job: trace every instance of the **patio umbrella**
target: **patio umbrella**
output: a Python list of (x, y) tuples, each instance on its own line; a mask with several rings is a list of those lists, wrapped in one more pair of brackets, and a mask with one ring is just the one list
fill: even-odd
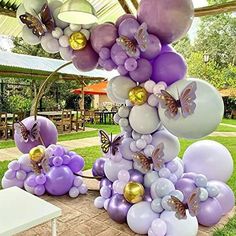
[[(89, 85), (85, 87), (84, 88), (84, 94), (89, 95), (105, 95), (107, 94), (106, 90), (108, 82), (109, 81), (102, 81), (102, 82), (95, 84)], [(82, 94), (82, 89), (80, 88), (70, 91), (75, 94)]]

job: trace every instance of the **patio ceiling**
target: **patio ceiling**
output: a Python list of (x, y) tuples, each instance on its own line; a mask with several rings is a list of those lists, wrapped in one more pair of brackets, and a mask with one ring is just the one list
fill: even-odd
[[(141, 0), (88, 0), (94, 7), (96, 9), (99, 20), (99, 23), (108, 22), (113, 22), (120, 16), (125, 13), (129, 13), (136, 14), (136, 10), (140, 1)], [(0, 35), (20, 36), (21, 28), (17, 21), (15, 17), (15, 13), (17, 8), (21, 4), (22, 0), (0, 0)], [(223, 13), (229, 11), (236, 11), (236, 1), (229, 1), (226, 3), (207, 7), (209, 6), (195, 9), (195, 16), (201, 16), (215, 14)], [(194, 3), (198, 3), (200, 0), (193, 0)]]

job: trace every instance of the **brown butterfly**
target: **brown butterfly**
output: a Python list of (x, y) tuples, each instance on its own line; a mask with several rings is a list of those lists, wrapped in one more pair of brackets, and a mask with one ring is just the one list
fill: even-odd
[(188, 199), (188, 200), (186, 204), (182, 202), (177, 198), (173, 196), (168, 200), (168, 204), (172, 209), (172, 210), (176, 212), (176, 217), (179, 219), (185, 219), (187, 218), (186, 211), (188, 209), (191, 216), (197, 216), (199, 209), (200, 197), (199, 199), (200, 193), (200, 188), (198, 188), (194, 190)]
[(32, 168), (35, 174), (41, 174), (42, 169), (45, 173), (49, 172), (50, 168), (49, 163), (49, 158), (44, 155), (39, 161), (35, 161), (31, 160), (31, 162)]
[(137, 153), (136, 154), (133, 159), (138, 163), (139, 163), (144, 171), (148, 171), (151, 170), (151, 166), (153, 163), (153, 167), (155, 170), (159, 170), (164, 167), (165, 160), (163, 159), (164, 155), (163, 148), (164, 150), (164, 144), (162, 143), (160, 143), (153, 152), (152, 155), (151, 159), (147, 157), (142, 153), (141, 152)]
[(34, 16), (29, 13), (26, 12), (25, 14), (21, 15), (20, 14), (20, 19), (22, 22), (22, 23), (26, 24), (29, 29), (32, 29), (32, 33), (38, 37), (44, 36), (46, 32), (51, 32), (54, 30), (55, 26), (53, 18), (49, 8), (47, 4), (44, 4), (39, 14), (39, 16)]
[(193, 114), (196, 107), (195, 101), (196, 97), (196, 92), (197, 86), (196, 82), (192, 82), (188, 85), (187, 85), (180, 95), (178, 100), (175, 99), (170, 93), (165, 90), (161, 90), (161, 94), (156, 94), (156, 95), (159, 99), (162, 108), (166, 109), (165, 114), (168, 118), (173, 118), (177, 119), (178, 118), (180, 114), (179, 112), (179, 108), (181, 108), (181, 111), (184, 118), (188, 117), (189, 115)]

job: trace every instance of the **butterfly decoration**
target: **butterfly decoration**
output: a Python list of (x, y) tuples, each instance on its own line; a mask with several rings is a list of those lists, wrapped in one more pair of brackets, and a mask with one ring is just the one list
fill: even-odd
[(199, 212), (200, 194), (200, 188), (198, 188), (194, 190), (188, 199), (187, 203), (186, 204), (182, 202), (177, 198), (173, 196), (168, 200), (168, 204), (172, 209), (172, 210), (176, 212), (176, 214), (175, 214), (178, 219), (186, 219), (187, 217), (186, 213), (187, 209), (188, 209), (191, 216), (197, 216), (198, 212)]
[(16, 132), (20, 137), (20, 141), (22, 142), (26, 142), (26, 144), (29, 140), (33, 142), (39, 139), (40, 137), (40, 127), (38, 122), (36, 120), (33, 124), (31, 129), (29, 131), (27, 128), (23, 123), (24, 122), (18, 122), (14, 124), (14, 128)]
[(30, 29), (32, 29), (32, 33), (38, 37), (44, 36), (46, 32), (52, 32), (55, 28), (54, 20), (52, 16), (51, 12), (47, 4), (44, 4), (39, 14), (39, 16), (34, 16), (31, 14), (26, 12), (25, 14), (21, 15), (20, 16), (20, 20)]
[(148, 171), (151, 170), (151, 165), (153, 165), (153, 167), (155, 170), (159, 170), (164, 167), (165, 160), (163, 159), (164, 155), (164, 151), (163, 153), (164, 148), (164, 144), (162, 143), (160, 143), (153, 152), (151, 158), (149, 158), (141, 152), (137, 153), (136, 154), (133, 159), (134, 159), (134, 161), (141, 165), (141, 167), (144, 171)]
[(49, 158), (45, 155), (43, 156), (42, 157), (39, 161), (36, 161), (38, 162), (31, 160), (31, 162), (32, 168), (35, 174), (41, 174), (42, 169), (45, 173), (49, 172), (50, 168), (49, 163)]
[(165, 114), (169, 119), (178, 119), (180, 115), (179, 108), (181, 109), (181, 112), (184, 118), (185, 118), (193, 114), (195, 110), (196, 106), (195, 100), (196, 98), (196, 92), (197, 86), (196, 82), (191, 82), (191, 83), (187, 85), (180, 95), (178, 100), (175, 99), (170, 93), (165, 90), (161, 90), (161, 94), (155, 94), (158, 98), (163, 109), (166, 109)]
[(141, 24), (137, 31), (134, 35), (134, 40), (132, 40), (125, 36), (120, 36), (117, 40), (117, 44), (122, 47), (122, 49), (126, 52), (128, 56), (137, 58), (140, 54), (140, 51), (144, 52), (147, 50), (148, 44), (148, 38), (147, 25), (148, 24), (144, 23), (142, 24)]
[(110, 139), (108, 134), (103, 130), (99, 130), (99, 134), (101, 143), (101, 148), (103, 152), (103, 153), (107, 154), (109, 151), (113, 154), (111, 155), (115, 155), (118, 150), (118, 148), (121, 144), (123, 140), (123, 136), (116, 136), (113, 141), (112, 138), (112, 133), (111, 135), (111, 139)]

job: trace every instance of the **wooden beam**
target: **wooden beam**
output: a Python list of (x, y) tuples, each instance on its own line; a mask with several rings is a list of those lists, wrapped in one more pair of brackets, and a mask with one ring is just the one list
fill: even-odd
[(129, 8), (128, 3), (127, 5), (126, 0), (118, 0), (118, 1), (125, 12), (125, 13), (130, 14), (132, 14), (131, 10)]
[(1, 15), (7, 16), (15, 18), (16, 16), (16, 12), (12, 10), (7, 9), (0, 7), (0, 15)]
[(131, 0), (132, 3), (136, 10), (138, 10), (139, 4), (137, 0)]
[(194, 15), (196, 16), (194, 17), (200, 17), (204, 16), (215, 15), (230, 12), (236, 11), (236, 1), (232, 1), (230, 2), (219, 4), (213, 5), (195, 9)]

